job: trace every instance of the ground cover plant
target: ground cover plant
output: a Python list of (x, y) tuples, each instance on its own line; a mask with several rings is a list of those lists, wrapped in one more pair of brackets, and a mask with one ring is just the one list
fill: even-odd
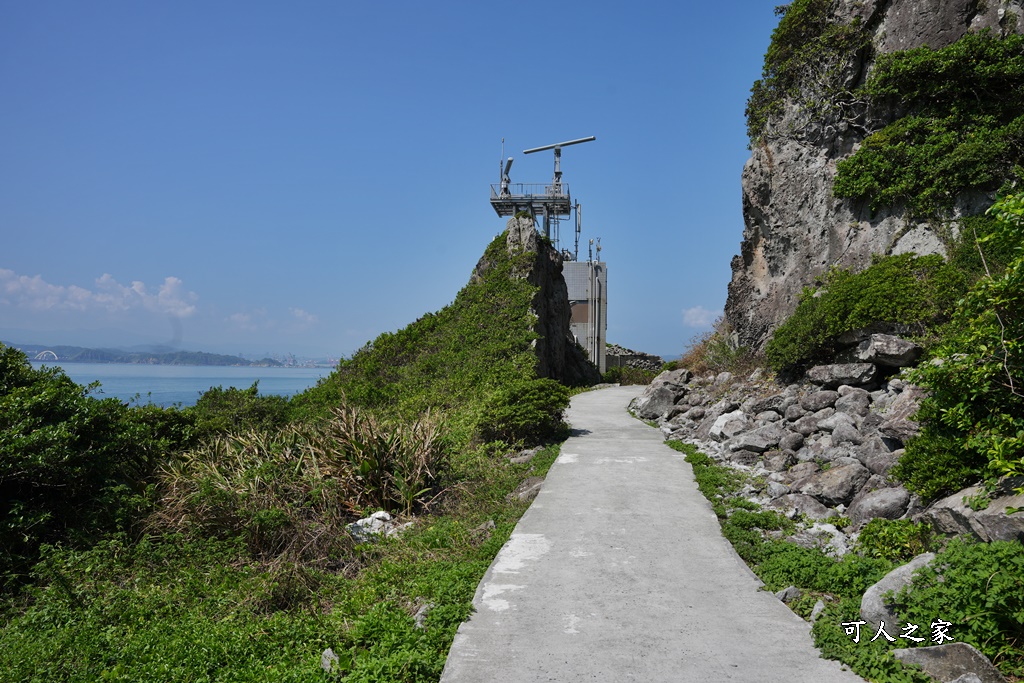
[(958, 538), (944, 548), (928, 527), (908, 521), (873, 520), (862, 529), (853, 551), (838, 559), (818, 548), (805, 548), (777, 537), (793, 531), (797, 523), (774, 511), (766, 511), (739, 494), (749, 477), (745, 473), (720, 465), (691, 444), (670, 440), (666, 444), (685, 454), (694, 471), (699, 490), (708, 498), (722, 526), (722, 532), (769, 590), (777, 591), (792, 585), (802, 590), (805, 595), (790, 606), (806, 619), (819, 598), (826, 606), (812, 627), (815, 644), (825, 657), (840, 660), (859, 675), (876, 682), (927, 683), (931, 678), (904, 666), (889, 653), (896, 647), (933, 645), (926, 631), (924, 642), (872, 640), (873, 633), (864, 632), (857, 643), (843, 625), (858, 620), (862, 593), (890, 570), (921, 552), (938, 551), (937, 559), (915, 579), (914, 588), (897, 596), (897, 613), (902, 622), (929, 625), (939, 617), (953, 625), (950, 631), (957, 641), (970, 643), (987, 655), (1005, 675), (1020, 676), (1024, 666), (1024, 578), (1024, 546), (1018, 543), (974, 543)]
[[(507, 457), (519, 445), (560, 438), (568, 389), (536, 377), (530, 304), (536, 289), (523, 276), (533, 256), (508, 253), (502, 236), (489, 247), (476, 276), (450, 306), (369, 344), (318, 386), (289, 402), (257, 395), (259, 390), (213, 389), (192, 409), (133, 408), (93, 398), (58, 371), (38, 374), (19, 353), (4, 349), (0, 375), (0, 418), (9, 422), (0, 441), (0, 485), (14, 492), (30, 464), (43, 482), (78, 476), (83, 494), (61, 499), (59, 482), (44, 497), (23, 496), (3, 511), (3, 542), (21, 552), (0, 600), (0, 681), (288, 681), (331, 680), (392, 682), (438, 680), (456, 628), (468, 616), (477, 583), (527, 506), (511, 494), (525, 478), (544, 475), (559, 452), (557, 443), (542, 450), (529, 464), (511, 464)], [(402, 534), (363, 543), (348, 533), (347, 524), (375, 510), (388, 510), (403, 527)], [(330, 675), (321, 668), (321, 654), (329, 647), (337, 656)]]

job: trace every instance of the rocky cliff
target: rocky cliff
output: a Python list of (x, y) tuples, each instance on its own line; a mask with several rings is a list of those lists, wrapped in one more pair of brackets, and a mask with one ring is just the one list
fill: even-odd
[[(537, 376), (552, 378), (569, 385), (590, 385), (601, 381), (601, 376), (596, 367), (586, 359), (582, 349), (576, 344), (570, 332), (571, 309), (569, 304), (567, 287), (562, 272), (562, 258), (556, 249), (540, 238), (531, 217), (519, 217), (508, 220), (506, 232), (506, 247), (511, 256), (525, 256), (522, 270), (516, 274), (524, 278), (537, 289), (531, 304), (531, 312), (537, 317), (533, 329), (537, 336), (533, 347), (537, 360)], [(478, 263), (473, 274), (474, 280), (482, 277), (491, 266), (485, 255)]]
[[(801, 290), (834, 265), (859, 270), (869, 265), (873, 254), (945, 253), (948, 238), (956, 234), (960, 219), (983, 212), (995, 195), (990, 188), (975, 188), (955, 195), (943, 215), (920, 218), (900, 203), (875, 208), (862, 199), (836, 197), (833, 191), (838, 163), (854, 154), (871, 133), (881, 130), (903, 113), (898, 106), (872, 106), (856, 96), (880, 56), (921, 46), (939, 49), (953, 44), (968, 33), (987, 29), (998, 37), (1020, 32), (1024, 25), (1021, 0), (806, 0), (790, 3), (787, 13), (810, 13), (820, 6), (824, 22), (811, 30), (834, 30), (839, 52), (831, 54), (821, 50), (792, 78), (795, 84), (765, 114), (751, 140), (752, 154), (742, 173), (744, 231), (740, 254), (734, 257), (725, 314), (743, 344), (762, 349), (773, 330), (795, 310)], [(768, 59), (786, 59), (788, 46), (779, 44), (780, 32), (776, 31)]]

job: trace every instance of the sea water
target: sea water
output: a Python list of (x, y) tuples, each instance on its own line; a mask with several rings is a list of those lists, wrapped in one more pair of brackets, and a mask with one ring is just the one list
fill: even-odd
[(316, 384), (319, 379), (328, 375), (332, 369), (325, 367), (247, 367), (85, 363), (32, 361), (34, 367), (60, 366), (75, 383), (86, 385), (98, 380), (100, 387), (89, 394), (100, 399), (112, 397), (134, 404), (154, 404), (165, 407), (175, 405), (190, 406), (196, 403), (201, 394), (213, 387), (247, 389), (257, 382), (260, 395), (292, 396)]

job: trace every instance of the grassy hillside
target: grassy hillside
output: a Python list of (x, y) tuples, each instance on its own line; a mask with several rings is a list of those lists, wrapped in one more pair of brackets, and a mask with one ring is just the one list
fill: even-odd
[[(569, 390), (536, 376), (530, 303), (535, 291), (523, 276), (535, 255), (509, 253), (501, 236), (488, 247), (477, 276), (448, 307), (367, 345), (316, 387), (288, 402), (250, 390), (212, 389), (194, 408), (129, 410), (110, 400), (99, 401), (58, 372), (34, 370), (18, 352), (8, 351), (0, 368), (0, 415), (10, 427), (0, 441), (0, 490), (24, 492), (1, 509), (5, 545), (17, 544), (20, 562), (0, 598), (0, 681), (314, 681), (437, 681), (456, 628), (469, 614), (476, 585), (527, 505), (510, 494), (525, 477), (545, 475), (559, 448), (550, 446), (528, 464), (512, 465), (505, 457), (516, 444), (558, 438)], [(389, 510), (407, 527), (402, 534), (372, 542), (357, 542), (345, 525), (379, 508)], [(81, 496), (62, 498), (60, 476), (80, 476)], [(327, 647), (338, 655), (334, 674), (323, 673), (319, 659)], [(90, 453), (104, 454), (104, 459), (88, 466)], [(102, 505), (82, 507), (96, 493)], [(36, 469), (47, 487), (35, 486)]]
[(531, 350), (534, 318), (529, 305), (537, 289), (523, 277), (536, 258), (532, 252), (509, 255), (503, 233), (489, 244), (481, 261), (489, 266), (459, 293), (451, 304), (435, 313), (430, 313), (397, 332), (384, 333), (338, 365), (337, 369), (313, 388), (292, 400), (295, 417), (308, 420), (326, 415), (331, 407), (344, 401), (367, 408), (404, 416), (430, 408), (449, 414), (461, 428), (469, 427), (485, 399), (500, 387), (535, 378), (536, 359)]

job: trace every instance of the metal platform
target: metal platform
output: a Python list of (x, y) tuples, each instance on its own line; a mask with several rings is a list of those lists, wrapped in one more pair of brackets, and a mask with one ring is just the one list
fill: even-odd
[(512, 216), (521, 211), (526, 211), (535, 216), (570, 216), (573, 208), (568, 185), (561, 182), (557, 187), (550, 184), (537, 184), (513, 183), (504, 188), (502, 184), (491, 184), (490, 202), (498, 216)]

